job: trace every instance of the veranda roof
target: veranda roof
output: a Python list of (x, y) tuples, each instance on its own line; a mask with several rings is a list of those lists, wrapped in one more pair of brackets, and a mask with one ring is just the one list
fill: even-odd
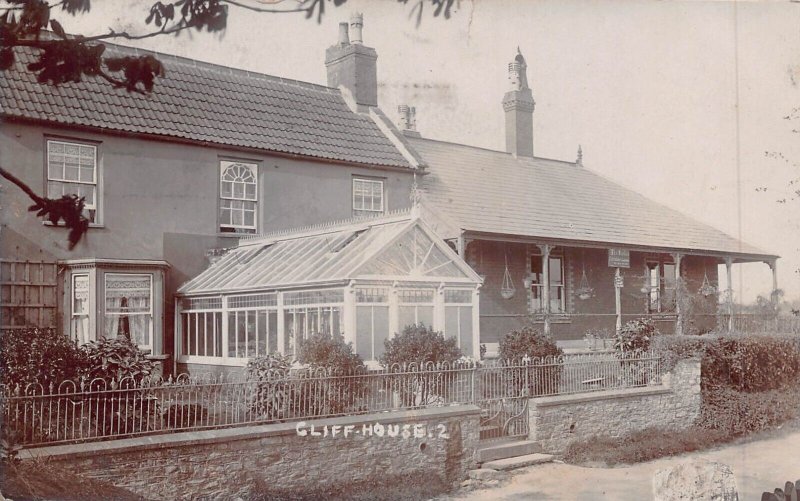
[(582, 166), (571, 163), (540, 158), (515, 157), (508, 153), (441, 141), (410, 137), (409, 142), (428, 164), (429, 172), (423, 179), (427, 199), (450, 221), (464, 231), (479, 234), (508, 235), (632, 246), (731, 254), (745, 259), (758, 260), (776, 256), (621, 186)]
[(245, 240), (200, 274), (180, 287), (177, 294), (184, 296), (217, 293), (283, 289), (295, 287), (344, 283), (354, 279), (385, 280), (413, 280), (433, 282), (460, 282), (478, 284), (482, 279), (421, 219), (409, 211), (389, 216), (369, 219), (358, 219), (331, 225), (277, 233)]

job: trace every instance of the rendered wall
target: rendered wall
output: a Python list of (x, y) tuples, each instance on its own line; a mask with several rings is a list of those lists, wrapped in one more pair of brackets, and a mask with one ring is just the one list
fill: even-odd
[(221, 159), (239, 159), (259, 163), (259, 225), (262, 232), (352, 217), (352, 177), (358, 175), (384, 179), (387, 210), (408, 207), (412, 173), (382, 170), (227, 150), (222, 147), (192, 145), (60, 128), (4, 122), (0, 136), (0, 164), (38, 192), (46, 192), (45, 162), (46, 138), (96, 142), (102, 183), (102, 227), (92, 227), (72, 252), (67, 249), (66, 229), (43, 225), (27, 208), (32, 203), (17, 187), (5, 182), (0, 187), (0, 258), (49, 261), (87, 258), (165, 260), (170, 264), (164, 295), (164, 347), (169, 351), (172, 346), (174, 293), (178, 286), (208, 266), (205, 256), (206, 249), (236, 246), (238, 238), (218, 232), (219, 163)]
[(700, 360), (683, 360), (669, 373), (664, 376), (663, 385), (571, 395), (537, 398), (529, 400), (529, 439), (537, 442), (546, 452), (562, 452), (571, 441), (590, 439), (600, 434), (618, 437), (648, 428), (655, 427), (673, 430), (680, 430), (691, 426), (699, 416), (701, 403), (700, 372)]
[[(298, 436), (296, 422), (250, 427), (171, 434), (78, 445), (55, 446), (22, 451), (21, 458), (38, 457), (78, 474), (107, 481), (152, 500), (191, 499), (248, 499), (257, 494), (264, 499), (289, 496), (304, 500), (319, 487), (334, 488), (355, 482), (386, 481), (396, 476), (418, 475), (426, 478), (437, 477), (446, 484), (455, 485), (465, 478), (467, 470), (474, 467), (479, 435), (479, 408), (474, 406), (456, 406), (447, 408), (385, 413), (310, 421), (301, 427), (307, 436)], [(310, 436), (312, 423), (317, 433), (328, 426), (329, 436)], [(414, 437), (415, 423), (425, 429), (424, 438)], [(388, 436), (388, 428), (394, 424), (399, 425), (399, 436)], [(378, 436), (376, 422), (384, 426), (383, 436)], [(341, 426), (336, 437), (331, 436), (333, 425)], [(344, 436), (345, 425), (353, 426), (349, 437)], [(372, 430), (372, 436), (365, 435), (365, 424)]]

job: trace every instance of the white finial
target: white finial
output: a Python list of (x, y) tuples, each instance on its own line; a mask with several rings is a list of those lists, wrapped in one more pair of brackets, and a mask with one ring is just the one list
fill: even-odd
[(420, 213), (420, 205), (422, 197), (422, 192), (418, 185), (417, 180), (416, 171), (413, 175), (413, 180), (409, 197), (412, 204), (411, 211), (412, 217), (419, 217)]

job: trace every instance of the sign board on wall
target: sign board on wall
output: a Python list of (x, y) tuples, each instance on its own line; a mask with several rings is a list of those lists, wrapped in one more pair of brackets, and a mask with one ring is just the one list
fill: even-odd
[(610, 248), (608, 251), (608, 266), (618, 268), (630, 268), (630, 251), (626, 249), (620, 249)]

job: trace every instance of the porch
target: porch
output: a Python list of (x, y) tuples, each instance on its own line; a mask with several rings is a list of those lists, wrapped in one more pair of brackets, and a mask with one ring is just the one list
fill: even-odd
[[(767, 264), (772, 273), (773, 289), (777, 289), (776, 256), (733, 254), (708, 251), (607, 245), (600, 243), (560, 241), (507, 236), (466, 234), (453, 242), (466, 261), (484, 279), (480, 297), (480, 320), (481, 340), (490, 355), (505, 334), (531, 321), (557, 340), (560, 346), (573, 351), (602, 348), (627, 321), (642, 318), (652, 319), (661, 333), (700, 334), (716, 330), (729, 330), (743, 323), (733, 321), (733, 292), (730, 287), (734, 264), (760, 262)], [(720, 288), (720, 267), (725, 271), (727, 287)]]

